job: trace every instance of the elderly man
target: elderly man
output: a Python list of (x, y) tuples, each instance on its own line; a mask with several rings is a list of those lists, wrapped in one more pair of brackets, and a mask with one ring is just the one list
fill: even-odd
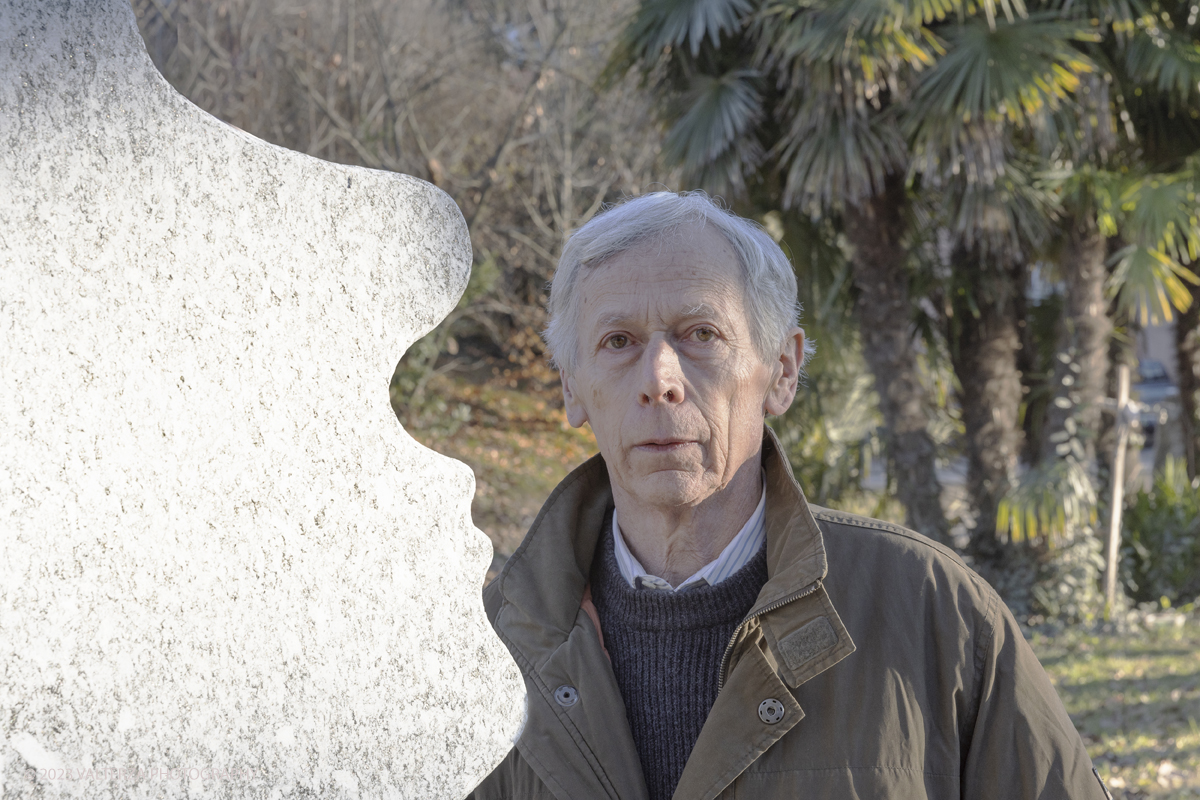
[(798, 320), (795, 277), (785, 255), (764, 231), (696, 194), (656, 193), (611, 208), (575, 233), (565, 247), (552, 286), (546, 340), (560, 373), (569, 423), (591, 425), (601, 452), (569, 475), (549, 497), (522, 544), (484, 595), (489, 617), (527, 679), (529, 717), (512, 753), (474, 792), (475, 798), (624, 798), (1055, 798), (1102, 799), (1107, 795), (1061, 703), (1008, 611), (994, 592), (947, 549), (901, 527), (808, 505), (764, 417), (784, 413), (793, 401), (807, 351)]

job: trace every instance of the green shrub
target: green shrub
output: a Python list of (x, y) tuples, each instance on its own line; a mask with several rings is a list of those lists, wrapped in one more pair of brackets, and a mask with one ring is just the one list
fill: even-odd
[(1122, 573), (1127, 592), (1136, 602), (1157, 602), (1164, 598), (1173, 604), (1190, 602), (1200, 595), (1200, 479), (1189, 482), (1183, 462), (1169, 457), (1163, 471), (1156, 476), (1151, 491), (1138, 491), (1133, 503), (1127, 506), (1123, 518)]
[(1031, 610), (1044, 620), (1068, 624), (1087, 624), (1093, 622), (1103, 607), (1104, 602), (1100, 579), (1104, 568), (1102, 544), (1090, 526), (1080, 525), (1071, 534), (1060, 536), (1053, 547), (1035, 545), (1032, 549), (1035, 559), (1035, 579), (1030, 590)]

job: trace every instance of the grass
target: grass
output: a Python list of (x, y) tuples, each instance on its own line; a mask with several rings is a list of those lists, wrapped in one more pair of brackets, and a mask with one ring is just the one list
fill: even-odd
[(1200, 798), (1200, 620), (1194, 615), (1178, 614), (1162, 618), (1153, 627), (1130, 634), (1101, 634), (1075, 629), (1048, 636), (1035, 632), (1030, 642), (1049, 674), (1087, 746), (1094, 763), (1117, 800), (1137, 798)]
[[(1117, 800), (1140, 798), (1200, 798), (1200, 616), (1181, 614), (1161, 618), (1168, 622), (1120, 636), (1073, 629), (1051, 635), (1034, 631), (1031, 642), (1074, 721), (1097, 768)], [(474, 381), (437, 375), (429, 384), (428, 395), (438, 400), (404, 425), (422, 443), (469, 465), (476, 474), (477, 490), (473, 505), (474, 522), (493, 540), (496, 569), (517, 547), (545, 498), (566, 474), (597, 450), (590, 429), (573, 429), (567, 422), (555, 387), (524, 384), (502, 373)], [(863, 507), (855, 512), (880, 511)]]

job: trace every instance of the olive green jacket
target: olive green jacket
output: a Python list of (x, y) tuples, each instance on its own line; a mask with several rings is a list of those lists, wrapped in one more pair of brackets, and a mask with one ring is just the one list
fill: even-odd
[[(1040, 798), (1104, 799), (1107, 795), (1053, 687), (999, 597), (951, 551), (899, 526), (809, 506), (769, 430), (764, 438), (768, 580), (724, 655), (720, 691), (675, 791), (675, 800), (699, 798), (955, 798), (1009, 800)], [(513, 751), (471, 795), (477, 800), (506, 798), (644, 800), (648, 796), (621, 696), (595, 626), (581, 606), (605, 516), (613, 502), (606, 467), (598, 455), (570, 474), (549, 497), (525, 539), (484, 595), (488, 616), (525, 676), (528, 694), (527, 721)], [(760, 705), (771, 698), (783, 705), (783, 718), (772, 723), (771, 705), (760, 717)]]

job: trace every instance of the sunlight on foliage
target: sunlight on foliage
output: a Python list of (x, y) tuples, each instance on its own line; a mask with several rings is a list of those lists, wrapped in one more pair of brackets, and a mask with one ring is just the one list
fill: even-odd
[(1066, 207), (1093, 210), (1100, 232), (1107, 237), (1120, 237), (1128, 243), (1109, 258), (1113, 269), (1107, 283), (1109, 296), (1116, 298), (1119, 311), (1145, 325), (1172, 322), (1176, 313), (1188, 310), (1193, 299), (1187, 284), (1200, 285), (1192, 266), (1200, 255), (1200, 198), (1197, 193), (1197, 164), (1191, 158), (1182, 170), (1173, 174), (1135, 175), (1086, 167), (1045, 170), (1037, 181), (1046, 191), (1056, 193)]
[(1076, 43), (1098, 39), (1094, 28), (1086, 24), (1062, 20), (1044, 12), (1019, 21), (990, 27), (979, 21), (969, 21), (946, 32), (946, 52), (922, 78), (914, 94), (911, 110), (906, 115), (906, 128), (913, 141), (917, 170), (930, 175), (965, 173), (969, 182), (991, 183), (1004, 175), (1010, 138), (1009, 129), (1035, 131), (1047, 150), (1075, 125), (1073, 99), (1083, 77), (1095, 71), (1097, 66), (1079, 50)]
[(1129, 245), (1116, 253), (1112, 260), (1116, 265), (1109, 280), (1110, 292), (1116, 292), (1119, 310), (1135, 319), (1142, 325), (1170, 323), (1174, 320), (1174, 310), (1185, 311), (1191, 305), (1192, 297), (1184, 282), (1200, 285), (1200, 278), (1186, 268), (1176, 262), (1161, 250), (1139, 245)]
[(993, 30), (980, 23), (966, 24), (950, 31), (948, 52), (924, 80), (915, 97), (923, 113), (943, 114), (963, 121), (995, 115), (1015, 124), (1027, 123), (1047, 109), (1056, 107), (1078, 88), (1081, 76), (1096, 69), (1091, 59), (1069, 44), (1073, 41), (1098, 41), (1098, 36), (1090, 26), (1061, 21), (1050, 15), (1042, 14), (1014, 24), (1001, 24)]
[(1024, 475), (1016, 488), (1000, 502), (997, 520), (997, 532), (1013, 542), (1043, 541), (1052, 547), (1069, 540), (1078, 529), (1096, 524), (1096, 490), (1086, 470), (1077, 458), (1069, 456), (1030, 470)]
[(1192, 303), (1192, 296), (1185, 282), (1200, 286), (1200, 279), (1185, 264), (1193, 263), (1200, 253), (1200, 211), (1194, 178), (1186, 173), (1172, 175), (1152, 175), (1129, 181), (1116, 200), (1120, 207), (1108, 210), (1117, 225), (1131, 243), (1116, 253), (1109, 263), (1116, 265), (1109, 281), (1109, 292), (1117, 297), (1119, 308), (1143, 325), (1172, 322), (1175, 311), (1186, 311)]
[(771, 54), (767, 59), (770, 64), (799, 62), (809, 66), (828, 63), (840, 69), (861, 69), (863, 81), (855, 86), (863, 97), (873, 83), (894, 75), (906, 65), (916, 69), (931, 66), (941, 46), (924, 26), (923, 11), (934, 11), (929, 8), (916, 12), (893, 0), (843, 0), (843, 2), (824, 4), (800, 3), (770, 3), (754, 19), (755, 30), (771, 39)]

